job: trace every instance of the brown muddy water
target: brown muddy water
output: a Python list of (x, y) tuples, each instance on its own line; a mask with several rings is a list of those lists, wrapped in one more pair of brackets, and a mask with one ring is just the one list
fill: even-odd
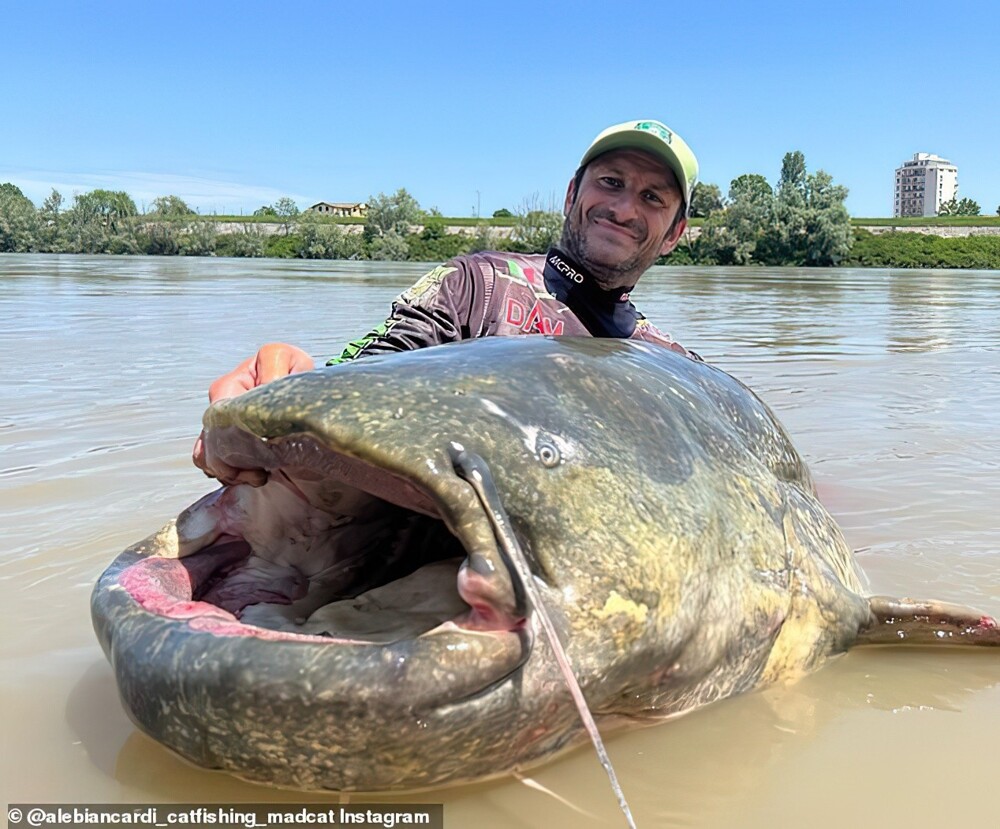
[[(112, 675), (90, 627), (88, 600), (95, 578), (120, 549), (151, 532), (212, 486), (188, 461), (210, 381), (269, 340), (288, 340), (324, 358), (383, 317), (392, 298), (421, 274), (418, 265), (0, 255), (0, 585), (3, 609), (0, 648), (1, 785), (6, 803), (336, 802), (337, 797), (274, 790), (189, 766), (135, 730), (119, 705)], [(749, 384), (775, 409), (809, 462), (825, 500), (855, 547), (874, 592), (947, 598), (1000, 614), (1000, 272), (935, 271), (656, 269), (642, 280), (635, 302), (662, 328)], [(1000, 742), (1000, 651), (856, 650), (804, 681), (717, 704), (665, 725), (611, 737), (608, 750), (640, 827), (832, 827), (912, 824), (987, 827), (999, 826), (997, 746)], [(394, 800), (444, 802), (446, 827), (620, 826), (625, 824), (593, 750), (581, 749), (518, 780), (513, 778)]]

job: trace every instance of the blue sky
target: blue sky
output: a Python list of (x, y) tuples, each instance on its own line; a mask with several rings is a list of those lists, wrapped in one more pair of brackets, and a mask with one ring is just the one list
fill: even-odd
[(47, 2), (4, 4), (0, 53), (0, 181), (13, 181), (38, 204), (54, 186), (67, 198), (97, 187), (129, 191), (140, 207), (158, 196), (175, 193), (203, 212), (249, 212), (284, 195), (305, 207), (318, 200), (352, 201), (405, 187), (425, 206), (456, 216), (559, 201), (589, 140), (607, 125), (634, 118), (660, 118), (685, 138), (699, 156), (703, 179), (727, 189), (732, 177), (755, 172), (775, 181), (784, 152), (802, 150), (810, 170), (824, 169), (850, 190), (848, 208), (854, 216), (891, 216), (893, 170), (916, 151), (937, 153), (958, 165), (960, 195), (975, 198), (990, 215), (1000, 206), (1000, 4), (989, 2), (715, 2), (711, 3), (507, 2), (502, 3), (322, 2)]

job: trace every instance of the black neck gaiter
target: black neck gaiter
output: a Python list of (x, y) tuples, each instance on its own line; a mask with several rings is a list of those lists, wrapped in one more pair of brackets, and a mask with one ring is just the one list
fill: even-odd
[(580, 320), (594, 337), (629, 338), (634, 331), (638, 315), (629, 299), (631, 286), (608, 291), (600, 287), (585, 269), (558, 247), (551, 247), (547, 253), (544, 271), (544, 279), (547, 290), (567, 306)]

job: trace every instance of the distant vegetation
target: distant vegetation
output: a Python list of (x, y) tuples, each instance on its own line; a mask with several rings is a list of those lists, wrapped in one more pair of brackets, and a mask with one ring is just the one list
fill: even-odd
[(893, 231), (876, 235), (862, 229), (856, 229), (854, 243), (850, 255), (843, 264), (851, 266), (874, 267), (923, 268), (1000, 269), (1000, 236), (973, 235), (962, 237), (944, 237), (920, 233)]
[[(564, 219), (556, 205), (540, 205), (536, 196), (516, 209), (500, 208), (489, 218), (447, 218), (434, 208), (426, 210), (405, 190), (369, 197), (367, 218), (334, 218), (298, 209), (288, 197), (257, 209), (252, 216), (200, 216), (176, 195), (157, 197), (147, 212), (141, 214), (128, 193), (99, 189), (75, 196), (69, 206), (55, 189), (38, 208), (13, 184), (0, 184), (0, 252), (26, 252), (442, 261), (460, 254), (489, 249), (540, 253), (558, 240)], [(1000, 207), (996, 218), (964, 215), (979, 205), (957, 202), (946, 209), (955, 215), (906, 219), (850, 219), (843, 204), (848, 192), (823, 171), (808, 173), (802, 152), (786, 153), (779, 179), (773, 186), (761, 176), (749, 173), (733, 180), (725, 197), (717, 185), (698, 183), (693, 194), (690, 225), (702, 229), (698, 239), (684, 241), (663, 263), (674, 265), (767, 265), (1000, 268), (1000, 237), (980, 236), (948, 238), (896, 231), (874, 235), (862, 226), (929, 226), (1000, 225)]]
[[(0, 184), (0, 252), (174, 255), (434, 261), (486, 248), (525, 252), (545, 249), (558, 238), (562, 219), (557, 214), (530, 208), (485, 220), (444, 218), (435, 208), (426, 212), (404, 188), (391, 195), (379, 194), (370, 198), (367, 218), (333, 218), (299, 210), (288, 197), (257, 209), (252, 217), (199, 216), (181, 198), (171, 195), (155, 199), (149, 212), (140, 214), (128, 193), (98, 190), (75, 196), (69, 207), (55, 190), (38, 209), (14, 184)], [(469, 228), (464, 234), (448, 233), (445, 229), (456, 226)], [(362, 232), (352, 232), (351, 225), (363, 224)], [(495, 232), (500, 226), (509, 229), (503, 236)], [(278, 230), (274, 233), (263, 228), (264, 222)]]
[(854, 217), (850, 220), (853, 226), (931, 227), (992, 226), (1000, 227), (1000, 213), (996, 216), (944, 215), (925, 217), (863, 218)]

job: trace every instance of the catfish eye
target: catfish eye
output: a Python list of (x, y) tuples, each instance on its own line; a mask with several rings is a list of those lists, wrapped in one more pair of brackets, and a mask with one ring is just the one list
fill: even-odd
[(550, 468), (557, 466), (561, 463), (561, 455), (556, 445), (550, 441), (543, 438), (536, 443), (536, 453), (543, 466)]

